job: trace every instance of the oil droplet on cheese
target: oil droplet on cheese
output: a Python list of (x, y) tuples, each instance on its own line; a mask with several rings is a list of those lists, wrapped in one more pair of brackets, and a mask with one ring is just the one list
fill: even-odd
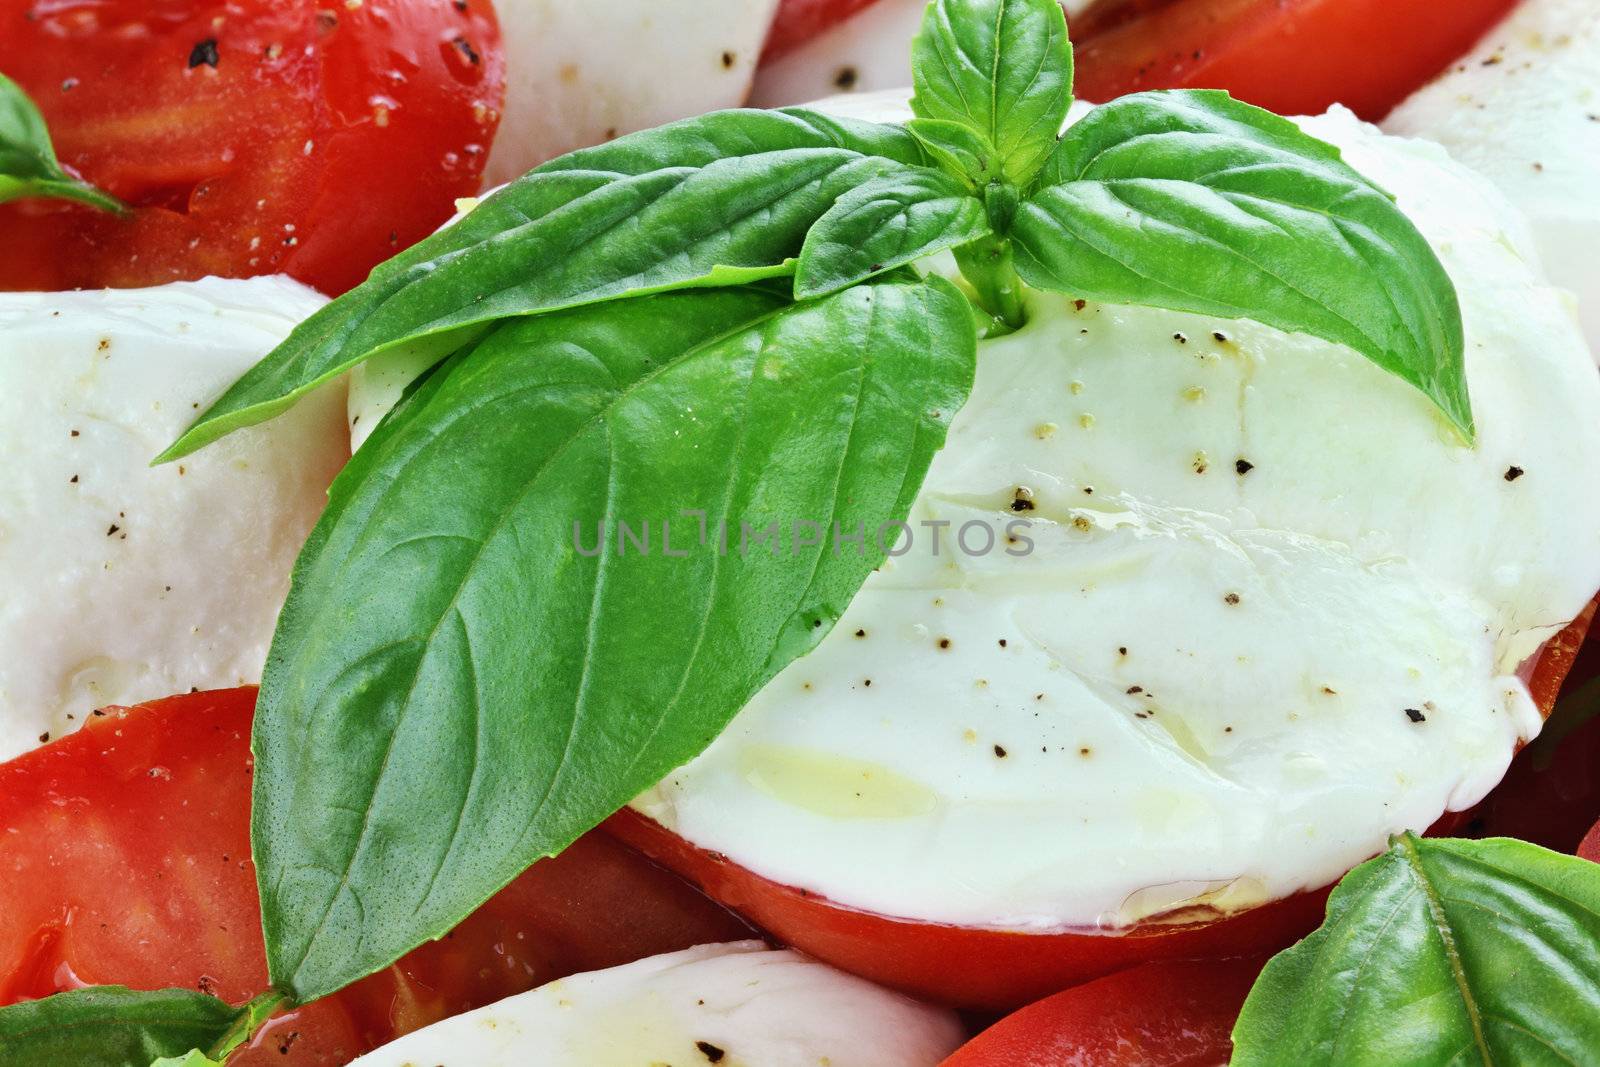
[(739, 769), (746, 780), (775, 799), (813, 813), (834, 818), (902, 818), (929, 814), (938, 807), (938, 795), (925, 785), (878, 764), (790, 746), (754, 745), (742, 749)]

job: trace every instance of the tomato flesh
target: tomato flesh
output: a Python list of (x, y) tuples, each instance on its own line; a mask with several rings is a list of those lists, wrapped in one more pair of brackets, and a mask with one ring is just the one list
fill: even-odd
[(1074, 26), (1077, 53), (1076, 94), (1097, 103), (1131, 92), (1171, 88), (1219, 88), (1249, 102), (1286, 115), (1321, 113), (1334, 103), (1343, 103), (1363, 118), (1375, 121), (1454, 62), (1515, 6), (1514, 0), (1171, 0), (1113, 0), (1106, 14), (1091, 8)]
[[(197, 987), (236, 1003), (268, 986), (248, 829), (251, 759), (248, 740), (256, 691), (241, 689), (189, 695), (95, 714), (82, 730), (0, 766), (0, 1005), (91, 984), (118, 983), (138, 988)], [(340, 1064), (409, 1030), (579, 971), (613, 966), (656, 953), (750, 936), (748, 925), (616, 841), (592, 833), (555, 859), (539, 862), (441, 940), (418, 948), (391, 966), (337, 994), (277, 1018), (233, 1064)]]
[(489, 0), (370, 0), (356, 5), (254, 0), (73, 0), (45, 5), (33, 0), (0, 0), (0, 67), (33, 96), (45, 116), (63, 164), (137, 208), (125, 218), (64, 202), (31, 200), (0, 206), (0, 289), (147, 286), (210, 274), (238, 277), (284, 272), (333, 295), (358, 283), (372, 266), (431, 232), (452, 213), (454, 198), (475, 193), (503, 102), (505, 71), (497, 24)]
[(1218, 961), (1167, 961), (1142, 965), (1050, 996), (1009, 1015), (978, 1035), (946, 1060), (942, 1067), (1213, 1067), (1227, 1061), (1232, 1052), (1230, 1034), (1243, 1002), (1265, 962), (1264, 956)]

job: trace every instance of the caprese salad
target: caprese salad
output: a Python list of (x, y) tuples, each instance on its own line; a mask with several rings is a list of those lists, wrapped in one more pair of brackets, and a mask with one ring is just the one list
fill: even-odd
[(1586, 643), (1600, 577), (1600, 129), (1600, 14), (1589, 0), (606, 0), (160, 0), (0, 0), (0, 1000), (0, 1067), (249, 1067), (253, 1064), (488, 1067), (1146, 1067), (1600, 1063), (1600, 640)]

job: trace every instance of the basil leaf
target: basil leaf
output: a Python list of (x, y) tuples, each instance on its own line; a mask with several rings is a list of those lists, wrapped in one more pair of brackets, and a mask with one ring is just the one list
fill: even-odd
[(932, 0), (913, 46), (913, 111), (919, 118), (952, 121), (968, 127), (998, 149), (1002, 177), (1018, 185), (1027, 185), (1054, 148), (1071, 100), (1073, 62), (1064, 15), (1058, 0)]
[(1018, 272), (1032, 286), (1118, 303), (1140, 304), (1254, 320), (1349, 346), (1422, 391), (1471, 442), (1473, 425), (1464, 366), (1462, 321), (1453, 283), (1424, 237), (1386, 194), (1341, 161), (1338, 150), (1301, 132), (1290, 122), (1215, 91), (1167, 91), (1137, 94), (1103, 105), (1069, 129), (1042, 175), (1047, 182), (1018, 211), (1012, 232)]
[(721, 111), (631, 135), (548, 162), (484, 201), (465, 218), (377, 268), (368, 281), (318, 311), (224, 393), (156, 462), (179, 458), (240, 427), (268, 419), (311, 390), (373, 355), (405, 345), (435, 360), (470, 342), (494, 321), (683, 287), (729, 285), (789, 274), (807, 230), (839, 195), (901, 164), (921, 164), (926, 158), (915, 140), (903, 130), (791, 111)]
[[(974, 376), (975, 332), (967, 301), (947, 281), (881, 282), (801, 305), (752, 289), (708, 290), (651, 296), (507, 323), (436, 370), (388, 416), (334, 484), (328, 509), (301, 556), (266, 666), (255, 726), (254, 840), (270, 973), (302, 1001), (332, 992), (448, 929), (538, 858), (553, 854), (706, 746), (767, 679), (818, 642), (883, 555), (871, 532), (904, 516)], [(810, 529), (740, 553), (742, 528), (818, 522), (821, 544), (807, 544)], [(650, 553), (619, 546), (620, 523), (652, 526)], [(834, 522), (845, 535), (866, 527), (866, 550), (832, 550)], [(729, 551), (716, 551), (718, 521), (727, 523)]]
[(806, 298), (834, 292), (891, 269), (986, 235), (991, 231), (984, 205), (959, 180), (929, 168), (902, 168), (844, 193), (810, 230), (803, 245), (794, 281), (795, 298)]
[(1349, 873), (1329, 899), (1326, 921), (1315, 933), (1270, 961), (1248, 998), (1234, 1031), (1234, 1067), (1275, 1067), (1282, 1064), (1389, 1067), (1394, 1064), (1568, 1065), (1593, 1061), (1600, 1016), (1600, 865), (1510, 839), (1463, 840), (1421, 839), (1406, 833), (1386, 853)]
[(975, 191), (999, 178), (997, 151), (982, 135), (957, 122), (932, 119), (911, 119), (904, 127), (916, 138), (933, 161), (948, 174), (962, 181)]
[(236, 1025), (244, 1011), (211, 996), (187, 990), (136, 991), (120, 986), (92, 986), (0, 1008), (0, 1064), (69, 1064), (75, 1067), (146, 1067), (160, 1057), (182, 1055), (192, 1049), (213, 1047)]
[(5, 75), (0, 74), (0, 203), (23, 198), (39, 197), (75, 200), (101, 209), (120, 213), (127, 209), (119, 200), (67, 174), (58, 161), (42, 114), (21, 87)]

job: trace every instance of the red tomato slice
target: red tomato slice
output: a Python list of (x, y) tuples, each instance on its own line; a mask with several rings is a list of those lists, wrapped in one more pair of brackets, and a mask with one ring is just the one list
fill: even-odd
[(782, 0), (777, 11), (764, 48), (761, 62), (771, 62), (877, 1), (873, 0)]
[(1173, 961), (1147, 964), (1058, 993), (1009, 1015), (970, 1041), (945, 1061), (942, 1067), (1212, 1067), (1226, 1063), (1232, 1051), (1230, 1033), (1246, 997), (1265, 962), (1264, 956), (1220, 961)]
[[(810, 892), (763, 878), (721, 855), (701, 849), (629, 808), (604, 823), (604, 829), (703, 888), (706, 892), (787, 943), (840, 968), (925, 999), (963, 1007), (1008, 1010), (1108, 974), (1158, 960), (1209, 959), (1272, 954), (1288, 945), (1320, 924), (1328, 889), (1302, 893), (1224, 917), (1201, 917), (1192, 922), (1147, 922), (1121, 934), (1082, 930), (1040, 933), (954, 926), (878, 914), (841, 906)], [(1530, 673), (1530, 685), (1546, 715), (1593, 613), (1588, 611), (1548, 644)], [(1448, 812), (1429, 832), (1452, 833), (1465, 816)]]
[(489, 0), (364, 0), (360, 3), (243, 0), (0, 0), (0, 68), (28, 90), (46, 116), (62, 163), (139, 209), (124, 219), (58, 201), (25, 201), (0, 207), (0, 288), (23, 289), (148, 285), (209, 275), (240, 276), (286, 272), (333, 295), (358, 283), (372, 266), (431, 232), (452, 213), (454, 198), (475, 193), (503, 102), (505, 72), (498, 27)]
[[(237, 1003), (266, 988), (267, 978), (248, 832), (251, 757), (247, 743), (256, 691), (241, 689), (191, 695), (97, 713), (81, 731), (0, 766), (0, 1005), (89, 984), (120, 983), (137, 988), (196, 987)], [(578, 971), (609, 967), (657, 953), (749, 936), (749, 927), (668, 873), (603, 835), (588, 835), (557, 858), (538, 863), (440, 941), (422, 946), (379, 974), (272, 1022), (250, 1051), (229, 1063), (339, 1064), (406, 1031)]]
[(1364, 118), (1375, 121), (1457, 59), (1514, 7), (1517, 0), (1169, 0), (1110, 0), (1105, 14), (1092, 9), (1078, 20), (1076, 94), (1091, 101), (1104, 101), (1130, 92), (1167, 88), (1217, 88), (1283, 115), (1318, 113), (1339, 101)]

